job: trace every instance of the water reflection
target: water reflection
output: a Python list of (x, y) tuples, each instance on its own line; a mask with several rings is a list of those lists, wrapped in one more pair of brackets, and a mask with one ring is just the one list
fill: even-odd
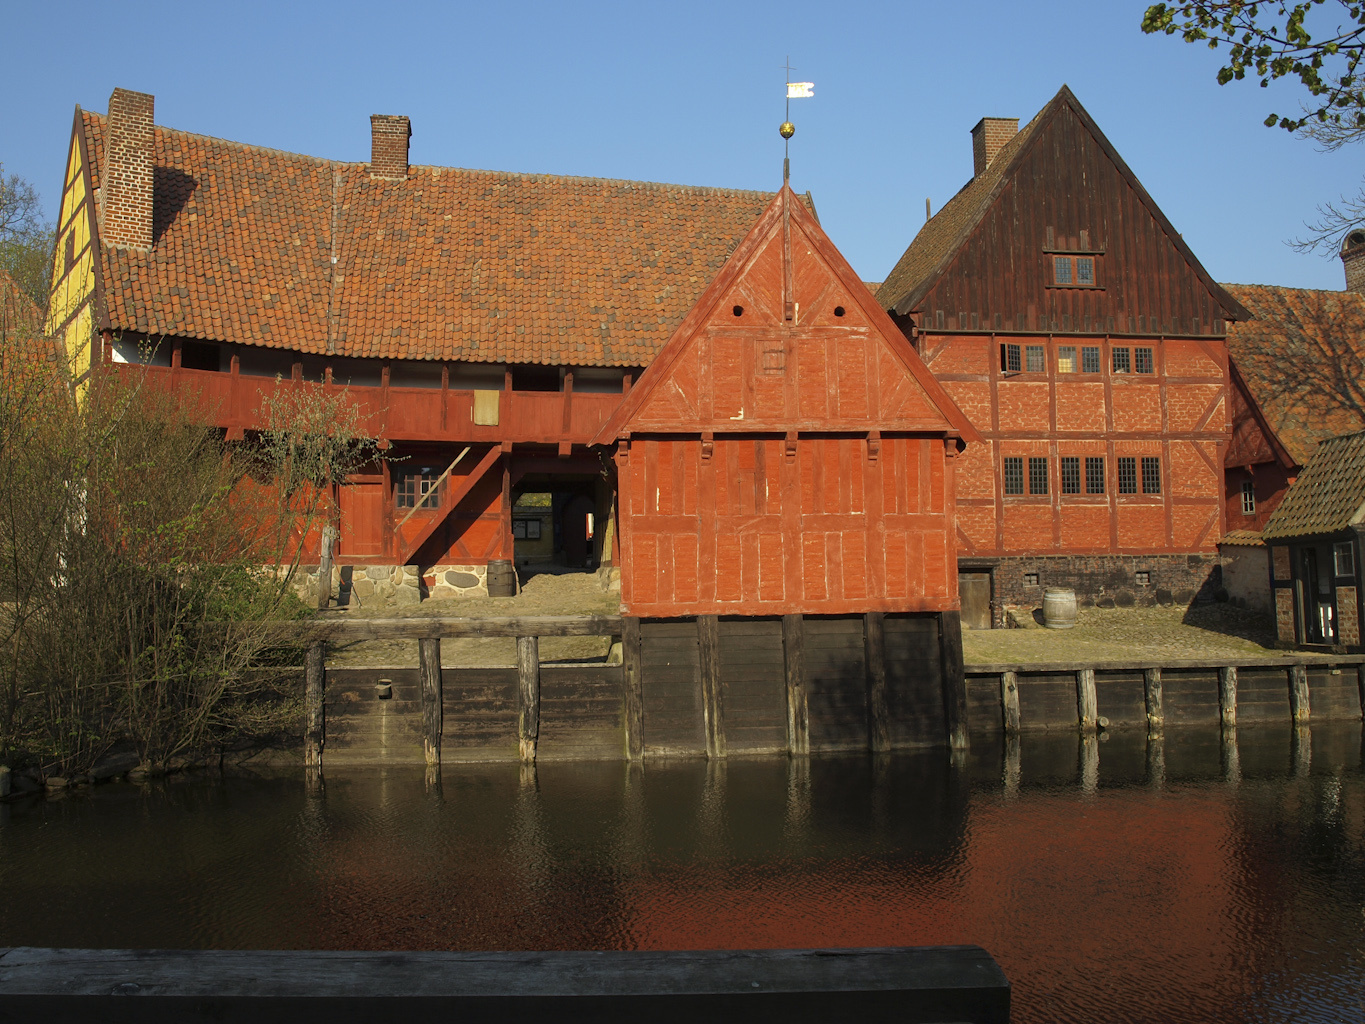
[(0, 805), (0, 945), (386, 949), (697, 948), (980, 943), (996, 954), (1015, 986), (1016, 1020), (1224, 1020), (1350, 1017), (1365, 998), (1361, 957), (1365, 900), (1365, 800), (1360, 727), (1164, 731), (1161, 737), (1126, 730), (1083, 740), (1072, 733), (977, 738), (960, 768), (943, 751), (880, 757), (516, 765), (380, 768), (327, 775), (110, 785), (60, 801)]

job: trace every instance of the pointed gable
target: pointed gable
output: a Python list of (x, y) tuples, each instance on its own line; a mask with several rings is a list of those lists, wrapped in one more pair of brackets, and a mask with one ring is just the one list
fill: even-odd
[[(1225, 320), (1248, 320), (1248, 312), (1211, 278), (1102, 132), (1066, 86), (917, 235), (877, 293), (879, 304), (900, 314), (919, 313), (926, 329), (1062, 331), (1205, 335), (1223, 333)], [(1098, 287), (1057, 287), (1052, 277), (1052, 256), (1071, 252), (1094, 257)]]
[(596, 440), (601, 445), (633, 433), (783, 432), (882, 432), (928, 433), (974, 440), (979, 437), (815, 220), (788, 187), (772, 201)]

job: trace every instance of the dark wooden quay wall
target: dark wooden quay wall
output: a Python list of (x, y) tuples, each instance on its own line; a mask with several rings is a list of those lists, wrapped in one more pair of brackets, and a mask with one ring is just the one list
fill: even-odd
[(1008, 1024), (1011, 986), (996, 961), (979, 946), (944, 946), (890, 949), (646, 952), (418, 952), (62, 950), (0, 947), (0, 1020), (50, 1022), (226, 1022), (318, 1024), (458, 1020), (465, 1024), (539, 1018), (566, 1022), (728, 1022), (780, 1020), (793, 1024), (842, 1019), (913, 1024), (943, 1021)]
[[(608, 617), (459, 620), (351, 620), (326, 626), (331, 640), (404, 637), (420, 641), (418, 667), (326, 669), (323, 640), (310, 651), (308, 765), (335, 764), (700, 756), (710, 757), (890, 749), (962, 743), (960, 632), (952, 613), (889, 615), (873, 612), (860, 616), (702, 617), (646, 620)], [(518, 636), (517, 668), (439, 668), (442, 636)], [(539, 635), (619, 635), (623, 652), (621, 663), (539, 665)]]
[(1301, 727), (1312, 721), (1360, 721), (1365, 703), (1365, 657), (1351, 656), (1312, 659), (1250, 658), (1234, 661), (1174, 661), (1170, 662), (1032, 665), (972, 665), (966, 670), (965, 687), (969, 729), (976, 734), (1129, 729), (1144, 729), (1158, 734), (1166, 727), (1198, 726), (1228, 731), (1240, 724), (1292, 723)]

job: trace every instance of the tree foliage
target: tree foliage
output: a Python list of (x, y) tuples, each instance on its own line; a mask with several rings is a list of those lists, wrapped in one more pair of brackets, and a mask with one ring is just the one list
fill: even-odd
[[(26, 358), (23, 348), (0, 360), (0, 631), (0, 763), (28, 761), (45, 773), (83, 772), (114, 744), (128, 744), (147, 765), (206, 755), (227, 745), (291, 727), (301, 711), (299, 687), (278, 669), (300, 655), (289, 622), (307, 611), (292, 589), (301, 541), (335, 512), (320, 481), (340, 478), (377, 454), (373, 440), (364, 437), (361, 412), (345, 393), (277, 382), (268, 431), (232, 443), (196, 413), (197, 403), (166, 392), (135, 366), (97, 373), (84, 387), (79, 401), (52, 365)], [(0, 322), (0, 355), (24, 337)]]
[(52, 253), (55, 236), (52, 226), (43, 220), (39, 195), (30, 183), (16, 174), (5, 175), (3, 163), (0, 163), (0, 266), (40, 308), (46, 308), (50, 284)]
[[(1227, 59), (1216, 74), (1219, 85), (1242, 80), (1252, 74), (1263, 88), (1279, 79), (1297, 79), (1308, 94), (1298, 116), (1288, 117), (1271, 111), (1265, 119), (1267, 127), (1278, 126), (1312, 140), (1327, 152), (1365, 138), (1365, 82), (1361, 77), (1361, 62), (1365, 54), (1365, 3), (1360, 0), (1222, 0), (1218, 2), (1157, 3), (1146, 8), (1141, 27), (1146, 34), (1180, 35), (1187, 43), (1204, 42), (1213, 50), (1225, 49)], [(1309, 234), (1290, 243), (1297, 249), (1335, 255), (1344, 236), (1365, 222), (1365, 191), (1318, 206), (1318, 220), (1306, 225)]]

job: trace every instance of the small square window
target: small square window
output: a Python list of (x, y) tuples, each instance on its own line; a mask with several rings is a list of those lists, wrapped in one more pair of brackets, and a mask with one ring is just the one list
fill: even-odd
[(1130, 349), (1127, 347), (1114, 347), (1111, 351), (1111, 368), (1113, 373), (1127, 373), (1131, 372), (1130, 356)]
[(1350, 577), (1354, 575), (1353, 547), (1350, 541), (1334, 544), (1334, 572), (1336, 577)]
[(1072, 262), (1071, 257), (1055, 256), (1053, 261), (1054, 265), (1054, 284), (1061, 285), (1069, 285), (1073, 283)]
[(1150, 586), (1150, 571), (1135, 571), (1135, 582), (1137, 586), (1143, 587)]
[(1141, 462), (1143, 494), (1161, 494), (1161, 482), (1160, 461), (1159, 457), (1143, 457)]
[(1048, 495), (1048, 459), (1044, 457), (1029, 457), (1029, 493), (1033, 495)]
[(1062, 494), (1080, 494), (1080, 462), (1079, 457), (1071, 457), (1063, 456), (1061, 460)]
[(1141, 374), (1152, 374), (1154, 371), (1153, 349), (1149, 347), (1139, 347), (1134, 349), (1135, 372)]
[(1060, 346), (1057, 352), (1057, 371), (1060, 373), (1073, 373), (1077, 372), (1076, 350), (1075, 346)]
[(1095, 283), (1095, 267), (1093, 257), (1078, 257), (1076, 262), (1077, 266), (1077, 283), (1084, 286), (1093, 286)]
[(418, 506), (418, 500), (426, 495), (420, 506), (424, 509), (435, 509), (439, 507), (444, 484), (432, 491), (432, 487), (440, 472), (430, 466), (417, 469), (404, 472), (398, 478), (395, 489), (396, 507), (410, 509)]
[(1103, 495), (1105, 491), (1105, 459), (1101, 457), (1086, 457), (1086, 494)]
[(1039, 345), (1028, 345), (1025, 350), (1026, 360), (1025, 366), (1028, 372), (1045, 372), (1044, 347)]
[(1039, 586), (1039, 574), (1035, 572), (1024, 574), (1024, 585), (1027, 587), (1035, 587)]
[(1023, 481), (1023, 457), (1005, 457), (1004, 462), (1004, 486), (1006, 495), (1020, 495), (1024, 494)]
[(1021, 372), (1021, 347), (1017, 344), (1006, 344), (1002, 343), (1000, 347), (1001, 355), (1001, 372)]
[(1137, 494), (1137, 470), (1135, 457), (1118, 457), (1118, 494)]
[(1255, 515), (1256, 511), (1256, 503), (1254, 483), (1251, 481), (1243, 481), (1241, 485), (1241, 511), (1243, 515), (1248, 516)]
[(1099, 347), (1091, 347), (1087, 346), (1082, 348), (1082, 372), (1089, 373), (1100, 373), (1100, 351)]

